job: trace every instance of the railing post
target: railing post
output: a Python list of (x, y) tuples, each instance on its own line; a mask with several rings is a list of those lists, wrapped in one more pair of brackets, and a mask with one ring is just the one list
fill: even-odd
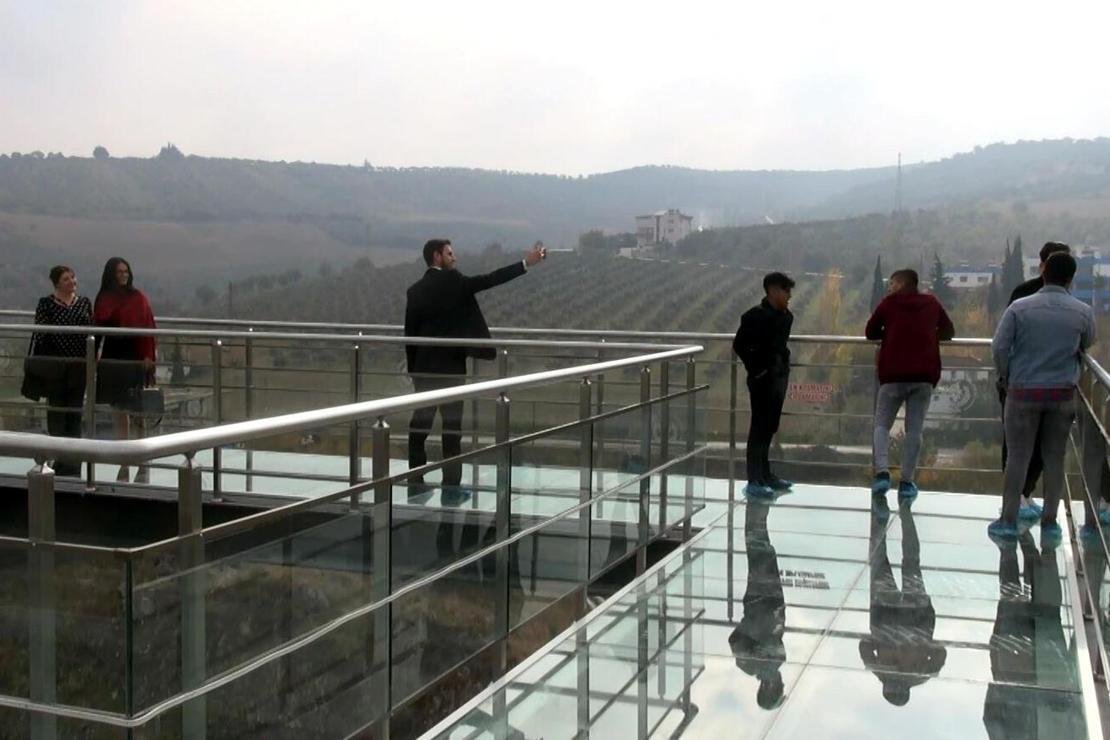
[[(248, 337), (245, 341), (244, 354), (244, 407), (245, 417), (249, 420), (253, 418), (253, 351), (254, 343), (253, 339)], [(245, 451), (245, 492), (253, 492), (253, 449), (247, 444)], [(248, 333), (253, 333), (254, 327), (248, 327)]]
[[(510, 422), (510, 401), (506, 393), (501, 393), (496, 403), (495, 442), (503, 447), (499, 448), (497, 458), (495, 527), (495, 542), (502, 543), (509, 537), (511, 522), (511, 451), (508, 445)], [(508, 670), (508, 635), (510, 627), (510, 558), (515, 548), (503, 547), (496, 551), (495, 633), (498, 644), (494, 677), (500, 678)], [(500, 733), (495, 733), (496, 737), (506, 737), (508, 717), (505, 694), (502, 690), (494, 697), (494, 714), (500, 726)]]
[[(694, 389), (696, 385), (696, 362), (694, 357), (688, 357), (686, 361), (687, 419), (686, 453), (688, 456), (695, 450), (696, 440), (697, 410)], [(691, 536), (693, 509), (694, 475), (696, 471), (693, 457), (688, 457), (684, 467), (687, 472), (685, 479), (685, 504), (683, 526), (683, 540), (688, 541)]]
[(736, 419), (738, 402), (738, 375), (739, 363), (736, 354), (730, 350), (729, 422), (728, 453), (728, 501), (730, 506), (735, 503), (735, 488), (736, 468), (735, 464), (737, 444), (737, 423)]
[[(651, 407), (648, 403), (651, 397), (651, 371), (649, 366), (643, 365), (640, 371), (641, 437), (640, 441), (641, 475), (651, 469), (651, 426), (652, 420)], [(650, 476), (645, 476), (639, 483), (639, 523), (635, 564), (637, 577), (642, 575), (646, 569), (650, 522), (650, 492), (651, 483)]]
[[(211, 414), (213, 426), (219, 425), (222, 421), (223, 416), (222, 407), (222, 397), (223, 393), (222, 382), (222, 340), (213, 340), (211, 349), (213, 400)], [(222, 500), (222, 482), (221, 478), (222, 464), (222, 449), (217, 445), (212, 451), (212, 487), (213, 499), (217, 501)]]
[[(178, 472), (178, 533), (182, 538), (180, 544), (181, 590), (181, 689), (187, 691), (201, 686), (206, 678), (206, 634), (205, 603), (206, 581), (204, 566), (203, 515), (201, 470), (195, 460), (195, 453), (186, 453), (184, 463)], [(182, 738), (204, 738), (207, 730), (206, 697), (202, 695), (185, 703), (182, 708)]]
[[(470, 400), (470, 415), (472, 428), (471, 439), (471, 450), (477, 450), (479, 446), (479, 421), (480, 415), (479, 401), (477, 397)], [(478, 487), (480, 479), (480, 473), (478, 461), (474, 460), (471, 464), (472, 475), (471, 482), (473, 493), (471, 501), (473, 507), (478, 508)], [(480, 363), (476, 358), (470, 358), (470, 365), (471, 376), (474, 380), (478, 380)]]
[[(497, 460), (495, 530), (496, 540), (499, 544), (510, 536), (511, 496), (511, 454), (507, 442), (509, 438), (510, 400), (506, 394), (501, 393), (496, 403), (495, 444), (506, 444), (498, 451)], [(504, 646), (509, 627), (509, 548), (503, 548), (497, 551), (496, 559), (497, 593), (496, 634)], [(498, 676), (507, 669), (506, 653), (503, 648), (497, 671)]]
[[(667, 462), (669, 458), (670, 402), (662, 401), (659, 408), (660, 422), (660, 428), (659, 455), (661, 464)], [(658, 532), (661, 536), (668, 528), (668, 475), (665, 470), (660, 476), (659, 507), (660, 505)], [(660, 365), (659, 396), (664, 398), (669, 392), (669, 362), (665, 360)]]
[[(351, 422), (349, 432), (349, 485), (354, 486), (359, 482), (361, 471), (360, 443), (359, 422), (356, 420)], [(361, 388), (360, 379), (361, 372), (360, 345), (355, 344), (352, 349), (350, 387), (351, 403), (359, 402)], [(356, 503), (352, 498), (352, 506)]]
[[(28, 538), (30, 542), (28, 565), (28, 593), (30, 606), (29, 623), (29, 699), (44, 704), (56, 703), (57, 675), (56, 658), (55, 559), (52, 547), (56, 534), (55, 521), (54, 472), (44, 460), (36, 460), (36, 465), (28, 473)], [(30, 715), (31, 738), (55, 738), (57, 734), (57, 721), (56, 716), (34, 712)]]
[[(604, 421), (594, 426), (594, 433), (596, 449), (594, 458), (596, 475), (596, 490), (600, 492), (605, 490), (603, 469), (604, 453)], [(604, 411), (604, 374), (599, 373), (595, 378), (596, 394), (596, 414), (601, 415)], [(604, 515), (604, 502), (600, 500), (597, 504), (597, 513), (599, 517)], [(602, 348), (597, 350), (597, 363), (604, 362), (605, 352)]]
[[(587, 611), (587, 598), (591, 572), (592, 506), (587, 506), (579, 512), (578, 580), (582, 589), (582, 598), (579, 605), (580, 615)], [(584, 423), (581, 429), (579, 464), (580, 472), (580, 480), (579, 503), (584, 503), (592, 499), (592, 424)], [(585, 420), (591, 416), (591, 397), (592, 385), (589, 377), (584, 377), (579, 387), (579, 420)]]
[[(96, 339), (95, 335), (89, 335), (86, 340), (85, 353), (85, 372), (86, 390), (84, 402), (84, 414), (85, 438), (94, 439), (96, 435), (95, 405), (96, 399), (97, 368), (96, 347)], [(95, 462), (91, 460), (86, 460), (86, 491), (95, 491)]]
[[(390, 473), (390, 426), (380, 416), (372, 427), (372, 476), (375, 481), (372, 511), (372, 558), (370, 575), (372, 602), (388, 598), (392, 588), (392, 482), (388, 480)], [(375, 699), (383, 709), (382, 721), (376, 737), (388, 740), (390, 733), (390, 720), (392, 705), (392, 603), (375, 611), (373, 623), (373, 685), (379, 694)]]

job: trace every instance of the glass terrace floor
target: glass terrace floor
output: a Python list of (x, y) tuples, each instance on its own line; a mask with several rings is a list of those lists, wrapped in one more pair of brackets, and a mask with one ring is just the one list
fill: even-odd
[(1069, 540), (1056, 547), (1042, 546), (1038, 526), (1003, 548), (986, 538), (986, 524), (997, 515), (998, 498), (924, 491), (911, 506), (899, 506), (895, 493), (888, 494), (889, 507), (874, 506), (867, 489), (798, 485), (794, 492), (773, 502), (739, 501), (694, 538), (436, 728), (430, 736), (445, 738), (796, 738), (1079, 738), (1100, 732), (1081, 687), (1092, 677), (1073, 618), (1076, 588)]

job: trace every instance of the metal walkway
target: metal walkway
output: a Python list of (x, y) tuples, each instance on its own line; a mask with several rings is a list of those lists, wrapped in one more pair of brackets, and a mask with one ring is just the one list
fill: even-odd
[(888, 505), (873, 505), (868, 490), (802, 485), (774, 502), (740, 501), (689, 542), (434, 729), (428, 738), (798, 738), (912, 737), (917, 738), (1100, 738), (1099, 704), (1082, 625), (1072, 540), (1054, 546), (1042, 542), (1035, 526), (1014, 543), (998, 546), (986, 537), (986, 524), (998, 514), (996, 497), (924, 492), (910, 505), (900, 505), (892, 491)]

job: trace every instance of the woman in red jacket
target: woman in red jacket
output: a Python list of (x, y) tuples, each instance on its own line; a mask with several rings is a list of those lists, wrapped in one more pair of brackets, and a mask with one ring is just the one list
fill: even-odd
[[(130, 412), (137, 410), (142, 388), (154, 383), (156, 343), (154, 336), (131, 336), (110, 335), (102, 337), (96, 392), (97, 402), (110, 404), (116, 411), (113, 421), (117, 439), (130, 438)], [(131, 328), (155, 328), (156, 324), (147, 297), (133, 286), (133, 276), (129, 263), (122, 258), (114, 257), (107, 261), (103, 272), (100, 290), (95, 299), (93, 321), (96, 326)], [(128, 466), (121, 466), (117, 480), (129, 481), (130, 473)], [(140, 468), (135, 482), (144, 482), (146, 468)], [(141, 431), (142, 419), (135, 419)]]

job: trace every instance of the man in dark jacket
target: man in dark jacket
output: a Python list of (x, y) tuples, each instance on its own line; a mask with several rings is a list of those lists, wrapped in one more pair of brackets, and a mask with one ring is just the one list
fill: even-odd
[[(1025, 481), (1019, 513), (1019, 519), (1030, 520), (1039, 520), (1044, 510), (1032, 498), (1044, 466), (1041, 451), (1041, 433), (1038, 429), (1028, 470)], [(1043, 275), (1046, 262), (1051, 255), (1058, 253), (1070, 254), (1069, 246), (1059, 242), (1047, 242), (1039, 252), (1040, 263), (1038, 276), (1022, 283), (1012, 291), (1007, 306), (1022, 298), (1032, 296), (1043, 288), (1045, 284)], [(999, 399), (1002, 406), (1003, 424), (1005, 417), (1006, 387), (1000, 382), (998, 386)], [(1008, 455), (1008, 446), (1003, 438), (1002, 451), (1002, 465), (1004, 471)]]
[(733, 345), (734, 351), (746, 368), (751, 410), (746, 453), (748, 482), (744, 490), (750, 496), (773, 496), (775, 492), (789, 490), (792, 484), (774, 475), (770, 469), (769, 456), (771, 441), (778, 430), (788, 385), (790, 352), (787, 345), (794, 317), (788, 307), (795, 282), (782, 272), (772, 272), (763, 279), (765, 296), (762, 302), (743, 314)]
[(898, 495), (900, 500), (911, 500), (918, 494), (914, 478), (919, 455), (925, 418), (934, 388), (940, 378), (941, 364), (938, 342), (953, 339), (954, 325), (937, 299), (932, 295), (918, 292), (918, 274), (909, 268), (893, 272), (889, 282), (888, 294), (876, 308), (866, 325), (865, 333), (868, 340), (881, 340), (877, 365), (879, 388), (876, 400), (873, 439), (874, 479), (871, 490), (874, 495), (884, 495), (891, 486), (888, 458), (890, 430), (902, 405), (906, 407), (901, 474)]
[[(450, 239), (432, 239), (424, 245), (423, 255), (428, 268), (423, 277), (408, 288), (405, 321), (405, 335), (419, 337), (490, 338), (490, 333), (476, 298), (476, 294), (523, 275), (530, 266), (537, 264), (545, 258), (546, 251), (540, 241), (520, 261), (485, 275), (466, 276), (457, 271), (457, 260)], [(417, 393), (461, 385), (467, 370), (467, 358), (493, 359), (496, 353), (492, 348), (422, 345), (406, 345), (407, 367)], [(414, 469), (427, 463), (425, 444), (438, 407), (416, 409), (410, 422), (409, 445), (409, 466)], [(443, 456), (449, 458), (461, 454), (461, 431), (464, 403), (459, 401), (441, 405)], [(444, 503), (462, 503), (470, 493), (458, 487), (461, 481), (461, 463), (453, 463), (443, 467)], [(424, 493), (422, 476), (409, 481), (412, 495)]]

